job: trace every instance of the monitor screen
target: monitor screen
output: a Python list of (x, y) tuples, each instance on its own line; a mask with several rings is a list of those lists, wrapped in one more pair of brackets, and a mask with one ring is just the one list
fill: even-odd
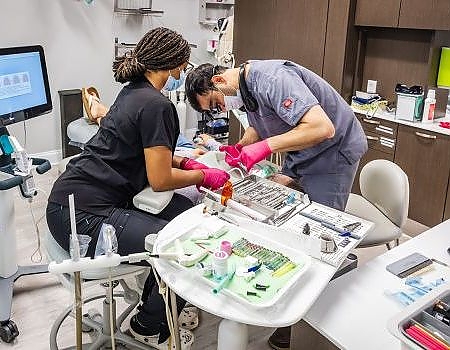
[(0, 120), (5, 125), (38, 116), (52, 111), (52, 105), (44, 54), (42, 46), (25, 46), (27, 47), (0, 48)]

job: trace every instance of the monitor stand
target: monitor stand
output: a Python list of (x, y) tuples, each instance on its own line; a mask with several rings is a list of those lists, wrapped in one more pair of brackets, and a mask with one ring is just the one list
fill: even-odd
[[(14, 201), (14, 187), (10, 188), (6, 183), (7, 180), (14, 178), (11, 159), (11, 155), (2, 155), (0, 158), (0, 247), (0, 294), (2, 297), (0, 301), (0, 337), (3, 342), (10, 343), (17, 337), (19, 333), (16, 324), (10, 319), (12, 302), (14, 281), (23, 276), (48, 272), (48, 264), (25, 266), (18, 266), (17, 261), (16, 231), (14, 221), (15, 216)], [(0, 127), (0, 135), (9, 135), (5, 127)]]

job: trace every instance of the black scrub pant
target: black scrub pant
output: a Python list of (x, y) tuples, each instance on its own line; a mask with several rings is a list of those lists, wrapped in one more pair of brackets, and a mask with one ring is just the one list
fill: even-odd
[[(115, 226), (118, 243), (118, 254), (126, 255), (145, 251), (144, 242), (147, 234), (156, 234), (171, 220), (176, 216), (192, 207), (192, 203), (188, 198), (175, 193), (171, 201), (165, 209), (157, 215), (150, 214), (134, 209), (114, 208), (108, 216), (100, 216), (77, 210), (76, 215), (77, 234), (89, 235), (92, 239), (87, 252), (87, 256), (94, 257), (95, 250), (101, 226), (105, 223)], [(147, 328), (149, 334), (160, 334), (159, 341), (164, 342), (170, 334), (166, 318), (164, 301), (158, 291), (158, 285), (152, 272), (146, 280), (142, 297), (142, 303), (137, 314), (138, 321)], [(49, 229), (55, 239), (64, 250), (69, 251), (70, 239), (70, 219), (69, 208), (49, 201), (46, 212), (46, 216)], [(177, 297), (178, 313), (183, 308), (185, 301)]]

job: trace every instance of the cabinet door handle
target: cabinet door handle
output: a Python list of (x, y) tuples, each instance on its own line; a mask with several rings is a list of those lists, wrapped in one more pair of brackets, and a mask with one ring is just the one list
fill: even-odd
[(367, 140), (376, 141), (380, 140), (379, 139), (379, 137), (372, 136), (366, 135)]
[(437, 138), (436, 135), (431, 135), (420, 132), (415, 132), (415, 133), (417, 136), (429, 139), (435, 139)]
[(363, 117), (363, 121), (366, 123), (377, 125), (381, 124), (380, 123), (380, 122), (376, 120), (372, 120), (364, 118)]

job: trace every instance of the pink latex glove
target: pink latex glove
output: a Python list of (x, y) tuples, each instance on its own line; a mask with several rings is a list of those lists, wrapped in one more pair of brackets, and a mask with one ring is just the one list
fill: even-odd
[(263, 160), (272, 153), (267, 140), (265, 140), (246, 146), (242, 147), (241, 153), (238, 160), (246, 167), (248, 172), (257, 162)]
[(204, 175), (203, 180), (199, 185), (212, 190), (215, 190), (221, 187), (229, 180), (230, 176), (228, 173), (222, 170), (214, 168), (209, 168), (207, 169), (201, 169)]
[(209, 167), (201, 163), (189, 158), (183, 158), (183, 159), (180, 164), (180, 169), (187, 170), (194, 170), (209, 169)]
[(239, 157), (242, 149), (244, 147), (240, 144), (236, 144), (234, 145), (220, 146), (218, 151), (225, 152), (225, 160), (229, 165), (234, 167), (238, 165), (239, 161)]

